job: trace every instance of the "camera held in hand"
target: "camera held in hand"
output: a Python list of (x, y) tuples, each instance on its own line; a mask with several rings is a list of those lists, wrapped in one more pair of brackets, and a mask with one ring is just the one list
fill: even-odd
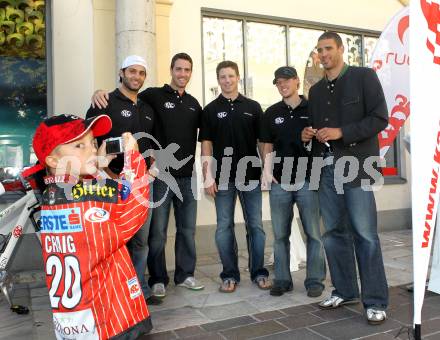
[(114, 138), (109, 138), (105, 140), (106, 144), (106, 153), (109, 154), (119, 154), (124, 153), (124, 145), (122, 137), (112, 137)]

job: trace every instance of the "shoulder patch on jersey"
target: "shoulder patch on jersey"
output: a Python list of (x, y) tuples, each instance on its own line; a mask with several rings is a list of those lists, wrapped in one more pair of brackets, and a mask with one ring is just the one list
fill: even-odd
[(129, 291), (131, 299), (135, 299), (136, 298), (142, 294), (140, 285), (137, 277), (136, 276), (126, 282), (128, 283), (127, 284)]

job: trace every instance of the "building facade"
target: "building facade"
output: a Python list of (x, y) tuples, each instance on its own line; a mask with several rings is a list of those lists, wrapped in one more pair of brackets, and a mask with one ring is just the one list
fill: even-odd
[[(349, 0), (327, 1), (275, 0), (271, 1), (249, 0), (0, 0), (0, 69), (3, 75), (0, 80), (0, 115), (7, 118), (8, 125), (2, 124), (0, 131), (0, 168), (21, 167), (35, 160), (29, 147), (33, 130), (40, 119), (47, 114), (66, 113), (85, 115), (94, 89), (113, 89), (117, 84), (118, 66), (126, 55), (137, 54), (144, 56), (149, 64), (147, 86), (159, 86), (169, 82), (169, 62), (174, 53), (185, 52), (191, 55), (194, 61), (194, 68), (188, 90), (204, 106), (219, 94), (214, 67), (222, 60), (229, 59), (237, 62), (241, 72), (240, 92), (262, 103), (263, 109), (279, 100), (278, 92), (272, 83), (274, 69), (287, 64), (297, 68), (302, 85), (300, 91), (306, 94), (311, 82), (315, 81), (319, 70), (314, 63), (313, 52), (317, 38), (325, 29), (341, 32), (346, 50), (346, 62), (352, 65), (368, 66), (373, 49), (381, 31), (393, 15), (402, 8), (404, 1), (390, 0)], [(410, 227), (410, 159), (400, 139), (409, 131), (408, 123), (388, 155), (385, 185), (376, 194), (379, 216), (379, 224), (382, 230)], [(197, 223), (201, 229), (215, 225), (215, 210), (213, 202), (200, 191)], [(268, 198), (265, 194), (263, 206), (263, 220), (270, 220)]]

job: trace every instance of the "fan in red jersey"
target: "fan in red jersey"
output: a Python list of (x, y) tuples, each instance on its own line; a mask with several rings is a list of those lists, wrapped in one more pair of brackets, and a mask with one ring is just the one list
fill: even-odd
[(138, 151), (135, 139), (128, 133), (122, 134), (125, 150), (125, 164), (119, 180), (107, 179), (99, 169), (98, 160), (105, 160), (105, 143), (97, 150), (95, 138), (108, 132), (111, 127), (111, 120), (105, 114), (86, 121), (73, 115), (60, 115), (49, 118), (40, 124), (35, 134), (33, 146), (40, 163), (39, 167), (45, 167), (49, 175), (45, 180), (47, 187), (43, 194), (43, 202), (41, 212), (41, 237), (47, 284), (53, 315), (54, 328), (57, 339), (135, 339), (152, 329), (149, 313), (134, 269), (126, 247), (128, 241), (144, 223), (148, 213), (147, 204), (149, 189), (145, 174), (146, 168), (144, 160)]

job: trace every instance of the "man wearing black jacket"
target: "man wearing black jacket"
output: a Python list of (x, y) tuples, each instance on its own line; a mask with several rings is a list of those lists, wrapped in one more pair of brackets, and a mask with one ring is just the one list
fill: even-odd
[(337, 308), (344, 304), (357, 303), (359, 298), (355, 259), (355, 251), (359, 271), (362, 291), (362, 300), (369, 324), (379, 324), (385, 321), (388, 302), (388, 291), (379, 239), (377, 231), (377, 213), (372, 184), (382, 179), (378, 169), (379, 160), (378, 133), (387, 126), (388, 118), (387, 108), (383, 91), (377, 76), (372, 69), (347, 66), (343, 60), (344, 48), (340, 36), (333, 32), (325, 32), (318, 40), (318, 55), (325, 71), (325, 77), (311, 88), (309, 94), (309, 109), (311, 125), (302, 131), (302, 142), (312, 142), (312, 152), (315, 157), (323, 157), (325, 165), (322, 170), (319, 186), (319, 194), (320, 208), (325, 228), (323, 239), (334, 289), (331, 296), (318, 305), (323, 309)]

